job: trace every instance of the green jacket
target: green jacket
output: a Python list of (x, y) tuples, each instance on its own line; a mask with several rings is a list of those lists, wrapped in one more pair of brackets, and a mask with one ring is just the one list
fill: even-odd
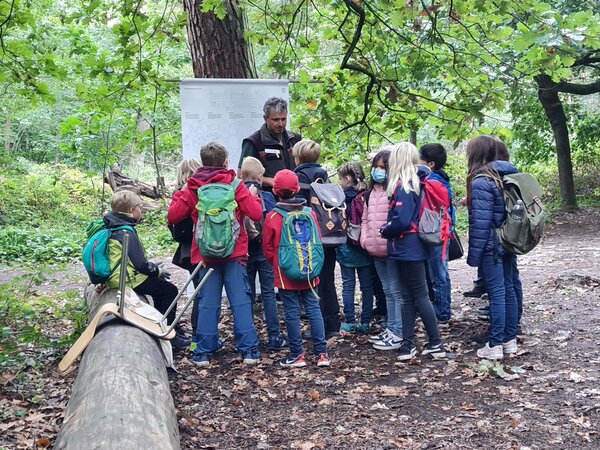
[[(129, 260), (127, 268), (128, 275), (126, 284), (128, 287), (135, 288), (145, 281), (149, 277), (156, 277), (159, 273), (159, 269), (156, 264), (147, 260), (143, 246), (136, 232), (132, 233), (126, 230), (117, 230), (111, 236), (109, 244), (109, 257), (111, 268), (120, 262), (122, 251), (122, 245), (123, 237), (126, 232), (129, 236), (128, 251)], [(125, 225), (129, 225), (135, 229), (135, 220), (129, 215), (120, 213), (110, 212), (104, 216), (104, 221), (107, 228)], [(107, 285), (110, 288), (118, 288), (119, 282), (120, 271), (118, 268), (108, 280)]]

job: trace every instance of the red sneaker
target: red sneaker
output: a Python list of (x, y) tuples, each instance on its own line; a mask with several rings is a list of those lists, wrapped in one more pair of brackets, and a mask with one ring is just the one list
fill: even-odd
[(318, 355), (317, 360), (317, 367), (329, 367), (330, 365), (330, 359), (327, 353), (322, 353)]

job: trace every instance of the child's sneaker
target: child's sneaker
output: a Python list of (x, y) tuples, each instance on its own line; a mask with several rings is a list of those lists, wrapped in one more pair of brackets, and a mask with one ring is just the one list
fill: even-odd
[(210, 366), (210, 354), (206, 353), (200, 353), (202, 354), (197, 354), (193, 356), (192, 362), (196, 365), (201, 367), (205, 367)]
[(257, 351), (247, 351), (249, 352), (244, 352), (242, 355), (243, 360), (243, 364), (251, 365), (255, 365), (259, 363), (260, 361), (260, 353)]
[(477, 351), (477, 357), (490, 360), (499, 360), (503, 358), (503, 345), (498, 345), (493, 347), (489, 347), (489, 341), (485, 346)]
[(376, 335), (373, 335), (369, 336), (368, 341), (370, 343), (375, 344), (383, 341), (386, 336), (387, 338), (388, 330), (389, 329), (385, 329), (384, 331)]
[(344, 323), (341, 324), (340, 330), (347, 333), (352, 333), (356, 331), (356, 324)]
[(287, 346), (287, 342), (285, 338), (281, 335), (277, 336), (270, 337), (269, 342), (269, 349), (272, 351), (280, 350), (286, 348)]
[(174, 338), (170, 341), (173, 349), (181, 349), (189, 347), (191, 343), (191, 340), (179, 334), (176, 334), (175, 338)]
[(441, 359), (446, 357), (446, 353), (443, 344), (439, 344), (434, 346), (431, 346), (428, 342), (421, 353), (423, 355), (431, 354), (430, 355), (435, 359)]
[(306, 365), (305, 359), (303, 354), (301, 354), (295, 357), (291, 356), (291, 355), (285, 358), (283, 358), (279, 361), (279, 365), (283, 367), (305, 367)]
[(388, 329), (387, 335), (380, 341), (374, 344), (373, 343), (373, 348), (384, 351), (389, 350), (395, 350), (400, 348), (402, 343), (402, 339), (390, 331)]
[(330, 365), (330, 360), (328, 354), (329, 353), (322, 353), (318, 355), (317, 360), (317, 367), (329, 367)]
[(356, 326), (356, 332), (362, 335), (363, 335), (367, 334), (370, 330), (370, 324), (361, 323)]
[(397, 359), (400, 361), (405, 361), (409, 360), (413, 358), (417, 355), (417, 351), (415, 346), (406, 341), (403, 341), (400, 347), (399, 352)]
[(502, 344), (502, 349), (504, 354), (516, 354), (518, 350), (517, 341), (518, 340), (514, 339)]

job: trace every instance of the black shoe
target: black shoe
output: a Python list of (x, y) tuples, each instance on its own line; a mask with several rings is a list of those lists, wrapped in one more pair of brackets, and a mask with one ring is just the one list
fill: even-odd
[(189, 347), (191, 342), (190, 339), (185, 338), (180, 335), (176, 335), (175, 338), (170, 341), (173, 348), (176, 349), (186, 348)]
[(328, 331), (330, 332), (326, 332), (325, 337), (326, 340), (328, 340), (331, 338), (340, 336), (340, 333), (337, 331)]
[(417, 356), (417, 351), (415, 346), (405, 341), (403, 341), (400, 348), (398, 353), (397, 360), (402, 361), (407, 361)]
[(482, 297), (483, 295), (487, 293), (485, 290), (478, 288), (474, 288), (468, 291), (463, 292), (463, 296), (465, 297), (478, 298)]

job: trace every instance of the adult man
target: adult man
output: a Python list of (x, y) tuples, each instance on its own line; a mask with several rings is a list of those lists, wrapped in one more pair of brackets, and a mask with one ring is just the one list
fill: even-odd
[(265, 103), (263, 109), (265, 122), (259, 130), (243, 140), (242, 145), (242, 152), (238, 167), (240, 168), (245, 157), (252, 156), (258, 159), (265, 169), (263, 180), (263, 187), (270, 191), (273, 185), (273, 178), (278, 171), (285, 169), (293, 170), (296, 166), (290, 149), (302, 139), (302, 135), (285, 130), (288, 112), (287, 103), (283, 98), (271, 97)]

